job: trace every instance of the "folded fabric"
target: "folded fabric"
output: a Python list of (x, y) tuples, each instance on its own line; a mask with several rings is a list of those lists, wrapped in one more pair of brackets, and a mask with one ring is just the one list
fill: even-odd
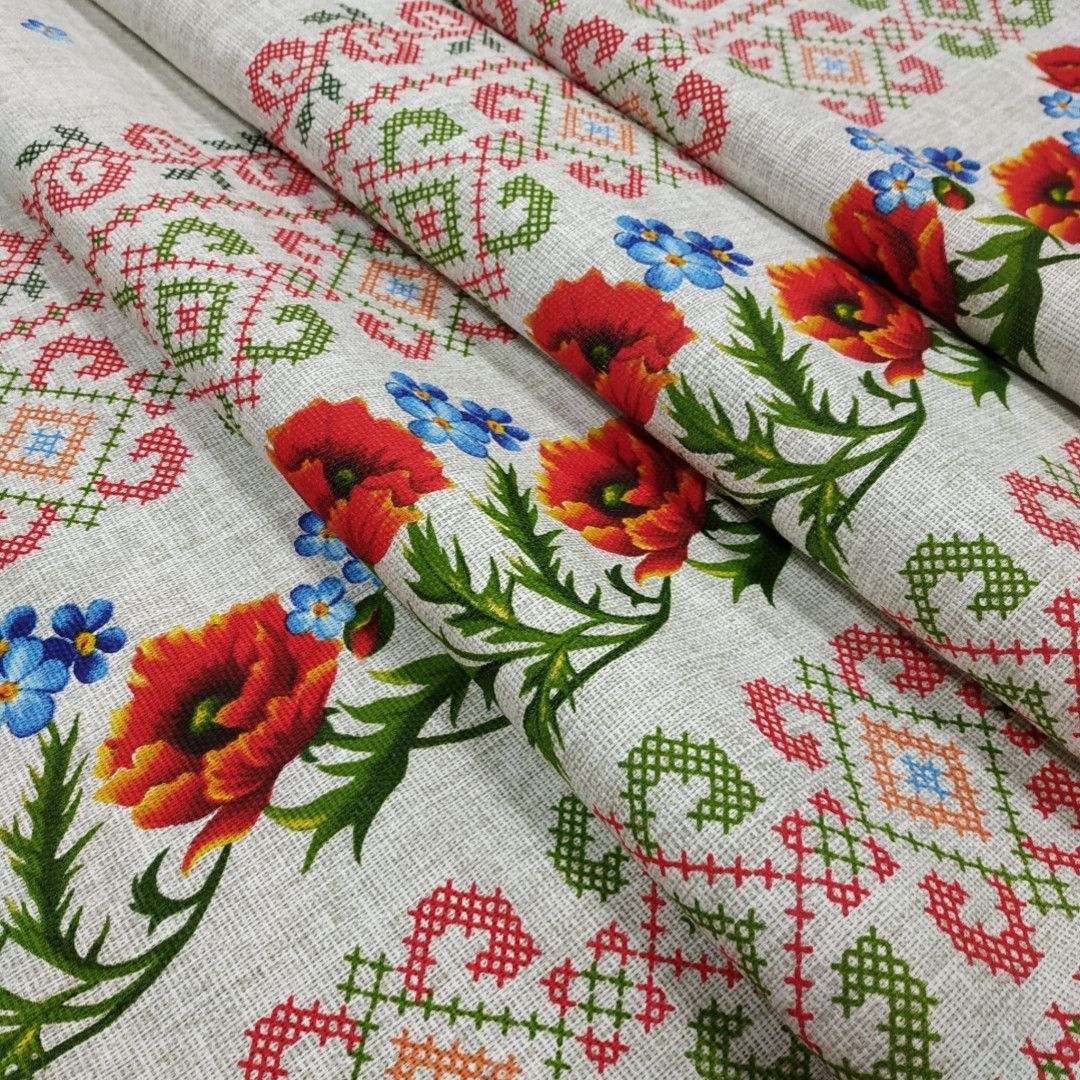
[(717, 15), (715, 4), (601, 4), (593, 0), (461, 0), (464, 7), (790, 221), (883, 279), (941, 323), (958, 326), (1002, 357), (1077, 403), (1080, 392), (1071, 328), (1080, 300), (1080, 88), (1080, 13), (1061, 4), (903, 3), (899, 19), (890, 5), (878, 3), (753, 4)]
[[(1077, 539), (1068, 512), (1080, 504), (1080, 441), (1075, 412), (793, 230), (791, 226), (456, 9), (424, 0), (358, 11), (261, 4), (107, 5), (197, 86), (95, 8), (48, 0), (36, 19), (5, 26), (0, 171), (3, 222), (0, 508), (17, 530), (1, 540), (0, 713), (14, 749), (0, 817), (10, 909), (0, 932), (0, 1060), (13, 1075), (245, 1075), (385, 1075), (403, 1078), (550, 1076), (849, 1078), (1068, 1076), (1076, 1055), (1076, 881), (1079, 876)], [(286, 146), (288, 158), (199, 86)]]
[[(268, 4), (223, 12), (193, 0), (160, 17), (124, 0), (108, 1), (150, 44), (296, 156), (420, 255), (735, 498), (762, 514), (780, 533), (1064, 745), (1080, 730), (1080, 656), (1077, 652), (1075, 494), (1040, 473), (1040, 459), (1075, 453), (1076, 415), (910, 306), (731, 187), (727, 187), (466, 15), (439, 4), (376, 3), (360, 23), (341, 12)], [(25, 192), (55, 217), (32, 174), (23, 176)]]

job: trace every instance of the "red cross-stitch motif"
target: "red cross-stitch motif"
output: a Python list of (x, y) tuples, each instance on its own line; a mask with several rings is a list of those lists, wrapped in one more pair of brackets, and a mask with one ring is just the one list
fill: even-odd
[(349, 1054), (358, 1048), (362, 1041), (357, 1022), (347, 1015), (344, 1004), (336, 1013), (325, 1013), (316, 1000), (308, 1010), (296, 1005), (291, 995), (286, 1002), (276, 1005), (269, 1014), (261, 1018), (243, 1034), (250, 1040), (249, 1055), (237, 1064), (244, 1072), (244, 1080), (283, 1080), (290, 1075), (283, 1063), (285, 1051), (298, 1043), (303, 1035), (311, 1033), (317, 1036), (321, 1047), (331, 1040), (343, 1041)]
[(486, 935), (489, 943), (465, 965), (475, 982), (483, 975), (491, 975), (500, 989), (509, 980), (514, 978), (540, 954), (531, 935), (527, 933), (511, 905), (498, 888), (491, 894), (481, 893), (474, 882), (466, 891), (459, 891), (449, 880), (420, 901), (409, 913), (414, 921), (413, 933), (402, 941), (409, 951), (406, 963), (397, 970), (403, 974), (405, 985), (418, 1001), (432, 991), (427, 982), (427, 971), (438, 962), (430, 954), (432, 943), (453, 927), (461, 927), (468, 940), (476, 930)]

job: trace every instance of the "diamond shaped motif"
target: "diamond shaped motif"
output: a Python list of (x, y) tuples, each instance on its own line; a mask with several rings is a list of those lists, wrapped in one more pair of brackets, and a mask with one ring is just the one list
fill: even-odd
[(849, 86), (865, 86), (868, 82), (860, 54), (856, 49), (838, 45), (804, 44), (801, 48), (801, 57), (806, 79), (819, 82)]
[(949, 826), (962, 835), (972, 833), (984, 841), (992, 836), (983, 823), (983, 812), (976, 803), (976, 793), (962, 759), (962, 752), (955, 744), (938, 742), (925, 735), (916, 735), (905, 729), (898, 729), (863, 715), (859, 717), (864, 729), (862, 736), (867, 746), (875, 777), (881, 790), (881, 801), (890, 810), (902, 810), (914, 819), (930, 821), (935, 827)]
[(633, 125), (625, 120), (612, 114), (571, 103), (567, 103), (564, 109), (561, 136), (587, 146), (601, 148), (631, 155), (635, 152), (634, 133)]
[(20, 404), (6, 429), (0, 433), (0, 473), (63, 482), (70, 478), (96, 416), (67, 410)]
[(439, 278), (420, 266), (397, 264), (372, 258), (368, 264), (362, 281), (358, 288), (359, 293), (392, 307), (404, 310), (414, 315), (427, 319), (434, 317), (441, 287)]
[(155, 318), (157, 329), (161, 337), (164, 351), (170, 354), (179, 367), (217, 359), (220, 353), (224, 319), (230, 295), (234, 287), (231, 283), (205, 280), (182, 280), (159, 284), (156, 291)]

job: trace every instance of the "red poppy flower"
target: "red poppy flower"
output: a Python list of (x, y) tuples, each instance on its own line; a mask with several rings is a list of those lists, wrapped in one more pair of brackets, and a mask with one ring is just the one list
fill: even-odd
[(1054, 138), (1046, 138), (1029, 145), (1015, 158), (1007, 159), (992, 166), (990, 170), (1002, 188), (1002, 200), (1013, 210), (1025, 216), (1035, 224), (1061, 240), (1071, 243), (1080, 243), (1080, 156), (1075, 154), (1062, 142)]
[(373, 565), (383, 558), (400, 527), (423, 516), (413, 506), (421, 495), (451, 486), (438, 459), (422, 445), (422, 441), (394, 420), (373, 418), (362, 398), (335, 403), (317, 399), (268, 432), (270, 459), (307, 504), (326, 521), (328, 528), (345, 543), (353, 555)]
[(581, 533), (593, 545), (612, 554), (642, 558), (634, 573), (639, 583), (652, 576), (668, 576), (680, 568), (687, 556), (689, 539), (703, 527), (706, 518), (705, 483), (701, 475), (621, 417), (589, 432), (584, 440), (566, 439), (542, 442), (540, 451), (544, 472), (540, 474), (537, 496), (555, 518)]
[(1044, 81), (1067, 91), (1080, 92), (1080, 46), (1067, 44), (1058, 47), (1029, 54), (1028, 59), (1044, 72)]
[(935, 202), (929, 199), (915, 210), (902, 203), (886, 215), (874, 208), (874, 193), (865, 183), (857, 182), (834, 203), (827, 229), (832, 246), (861, 268), (883, 276), (897, 289), (941, 321), (951, 325), (955, 320), (956, 301), (954, 285), (945, 250), (944, 233)]
[(184, 873), (205, 853), (246, 836), (269, 804), (278, 774), (309, 742), (318, 729), (334, 678), (340, 642), (287, 632), (285, 612), (276, 595), (236, 606), (224, 615), (215, 615), (197, 631), (177, 628), (138, 645), (129, 679), (131, 701), (113, 714), (111, 733), (100, 748), (96, 775), (106, 781), (95, 795), (99, 800), (132, 808), (134, 823), (145, 829), (184, 824), (210, 818), (188, 848), (181, 865)]
[(885, 376), (890, 383), (922, 376), (925, 370), (922, 358), (931, 341), (930, 334), (916, 309), (886, 290), (870, 282), (841, 259), (829, 257), (815, 257), (802, 264), (789, 263), (768, 267), (769, 276), (778, 292), (778, 303), (783, 313), (800, 331), (825, 342), (846, 356), (865, 363), (886, 363)]
[(676, 351), (696, 337), (686, 325), (681, 312), (652, 289), (638, 282), (608, 283), (598, 269), (592, 269), (576, 281), (559, 280), (525, 321), (538, 345), (567, 370), (592, 387), (621, 412), (642, 424), (653, 416), (658, 393), (676, 378), (666, 369)]

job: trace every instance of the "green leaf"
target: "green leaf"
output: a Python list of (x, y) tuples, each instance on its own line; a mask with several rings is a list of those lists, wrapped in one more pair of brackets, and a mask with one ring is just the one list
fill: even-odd
[[(736, 557), (718, 562), (702, 562), (692, 559), (688, 560), (689, 565), (710, 575), (731, 580), (733, 601), (737, 603), (745, 589), (752, 586), (760, 587), (767, 600), (772, 603), (775, 583), (789, 556), (792, 545), (771, 528), (757, 521), (718, 521), (711, 512), (706, 531)], [(725, 540), (715, 534), (727, 533), (733, 540)]]
[(328, 775), (346, 778), (347, 782), (302, 805), (290, 807), (270, 806), (265, 813), (275, 822), (291, 830), (312, 832), (303, 867), (307, 873), (322, 847), (340, 831), (351, 829), (354, 859), (360, 863), (364, 840), (383, 805), (406, 775), (410, 752), (421, 729), (441, 707), (448, 704), (452, 721), (456, 720), (470, 682), (469, 674), (445, 653), (420, 659), (393, 670), (373, 673), (380, 681), (393, 686), (420, 686), (414, 693), (383, 698), (358, 707), (339, 704), (340, 710), (362, 727), (359, 734), (335, 732), (323, 741), (346, 752), (365, 755), (360, 759), (316, 766)]
[(302, 143), (306, 146), (309, 134), (313, 124), (313, 106), (310, 97), (307, 97), (297, 114), (294, 125), (300, 137)]
[(23, 804), (27, 825), (25, 829), (17, 817), (10, 828), (0, 827), (0, 843), (8, 850), (13, 871), (22, 880), (28, 900), (17, 905), (9, 900), (7, 929), (11, 940), (26, 951), (57, 967), (83, 967), (85, 959), (79, 951), (75, 940), (83, 909), (72, 910), (74, 898), (73, 882), (82, 865), (77, 860), (100, 826), (96, 825), (69, 839), (69, 835), (81, 802), (81, 778), (86, 758), (73, 763), (72, 758), (78, 735), (78, 718), (74, 719), (66, 738), (51, 724), (37, 737), (41, 753), (41, 768), (29, 768), (30, 790), (24, 794)]
[[(494, 557), (489, 558), (488, 580), (480, 590), (474, 587), (471, 571), (457, 536), (452, 539), (452, 551), (443, 547), (429, 518), (425, 524), (411, 523), (408, 529), (408, 541), (404, 551), (406, 559), (419, 576), (408, 585), (420, 599), (434, 604), (455, 607), (456, 611), (446, 618), (446, 623), (468, 637), (486, 633), (490, 635), (502, 630), (506, 632), (488, 637), (488, 641), (534, 640), (535, 636), (516, 619), (513, 608), (513, 579), (508, 580), (504, 586)], [(520, 631), (525, 637), (515, 637), (515, 631)]]
[[(1043, 288), (1039, 272), (1039, 254), (1048, 234), (1024, 218), (1006, 215), (979, 219), (983, 223), (1010, 225), (1011, 229), (995, 235), (974, 249), (959, 254), (975, 262), (1001, 261), (993, 270), (979, 278), (969, 279), (954, 270), (958, 299), (962, 304), (973, 297), (989, 293), (1000, 292), (988, 306), (972, 314), (976, 319), (997, 320), (986, 345), (1016, 365), (1024, 353), (1036, 367), (1041, 367), (1036, 348), (1035, 329), (1043, 294)], [(989, 390), (997, 392), (992, 385)]]
[(200, 900), (199, 892), (180, 898), (175, 898), (162, 892), (157, 880), (159, 871), (168, 853), (168, 849), (164, 849), (153, 859), (144, 872), (133, 879), (131, 885), (132, 901), (130, 907), (133, 912), (147, 917), (149, 921), (147, 932), (152, 935), (162, 922), (195, 906)]
[(981, 404), (982, 398), (988, 393), (993, 393), (1007, 408), (1007, 391), (1009, 383), (1009, 372), (999, 358), (980, 349), (967, 346), (961, 342), (935, 332), (932, 347), (938, 355), (960, 366), (960, 370), (945, 371), (935, 368), (928, 369), (937, 377), (954, 384), (970, 388), (976, 404)]
[(475, 500), (477, 505), (493, 522), (501, 533), (517, 547), (521, 555), (508, 558), (513, 578), (519, 585), (582, 613), (600, 612), (601, 593), (598, 586), (587, 601), (576, 590), (572, 571), (563, 575), (556, 540), (562, 530), (556, 528), (540, 531), (540, 514), (529, 489), (520, 487), (513, 465), (505, 467), (493, 459), (489, 464), (488, 485), (492, 498), (486, 501)]

